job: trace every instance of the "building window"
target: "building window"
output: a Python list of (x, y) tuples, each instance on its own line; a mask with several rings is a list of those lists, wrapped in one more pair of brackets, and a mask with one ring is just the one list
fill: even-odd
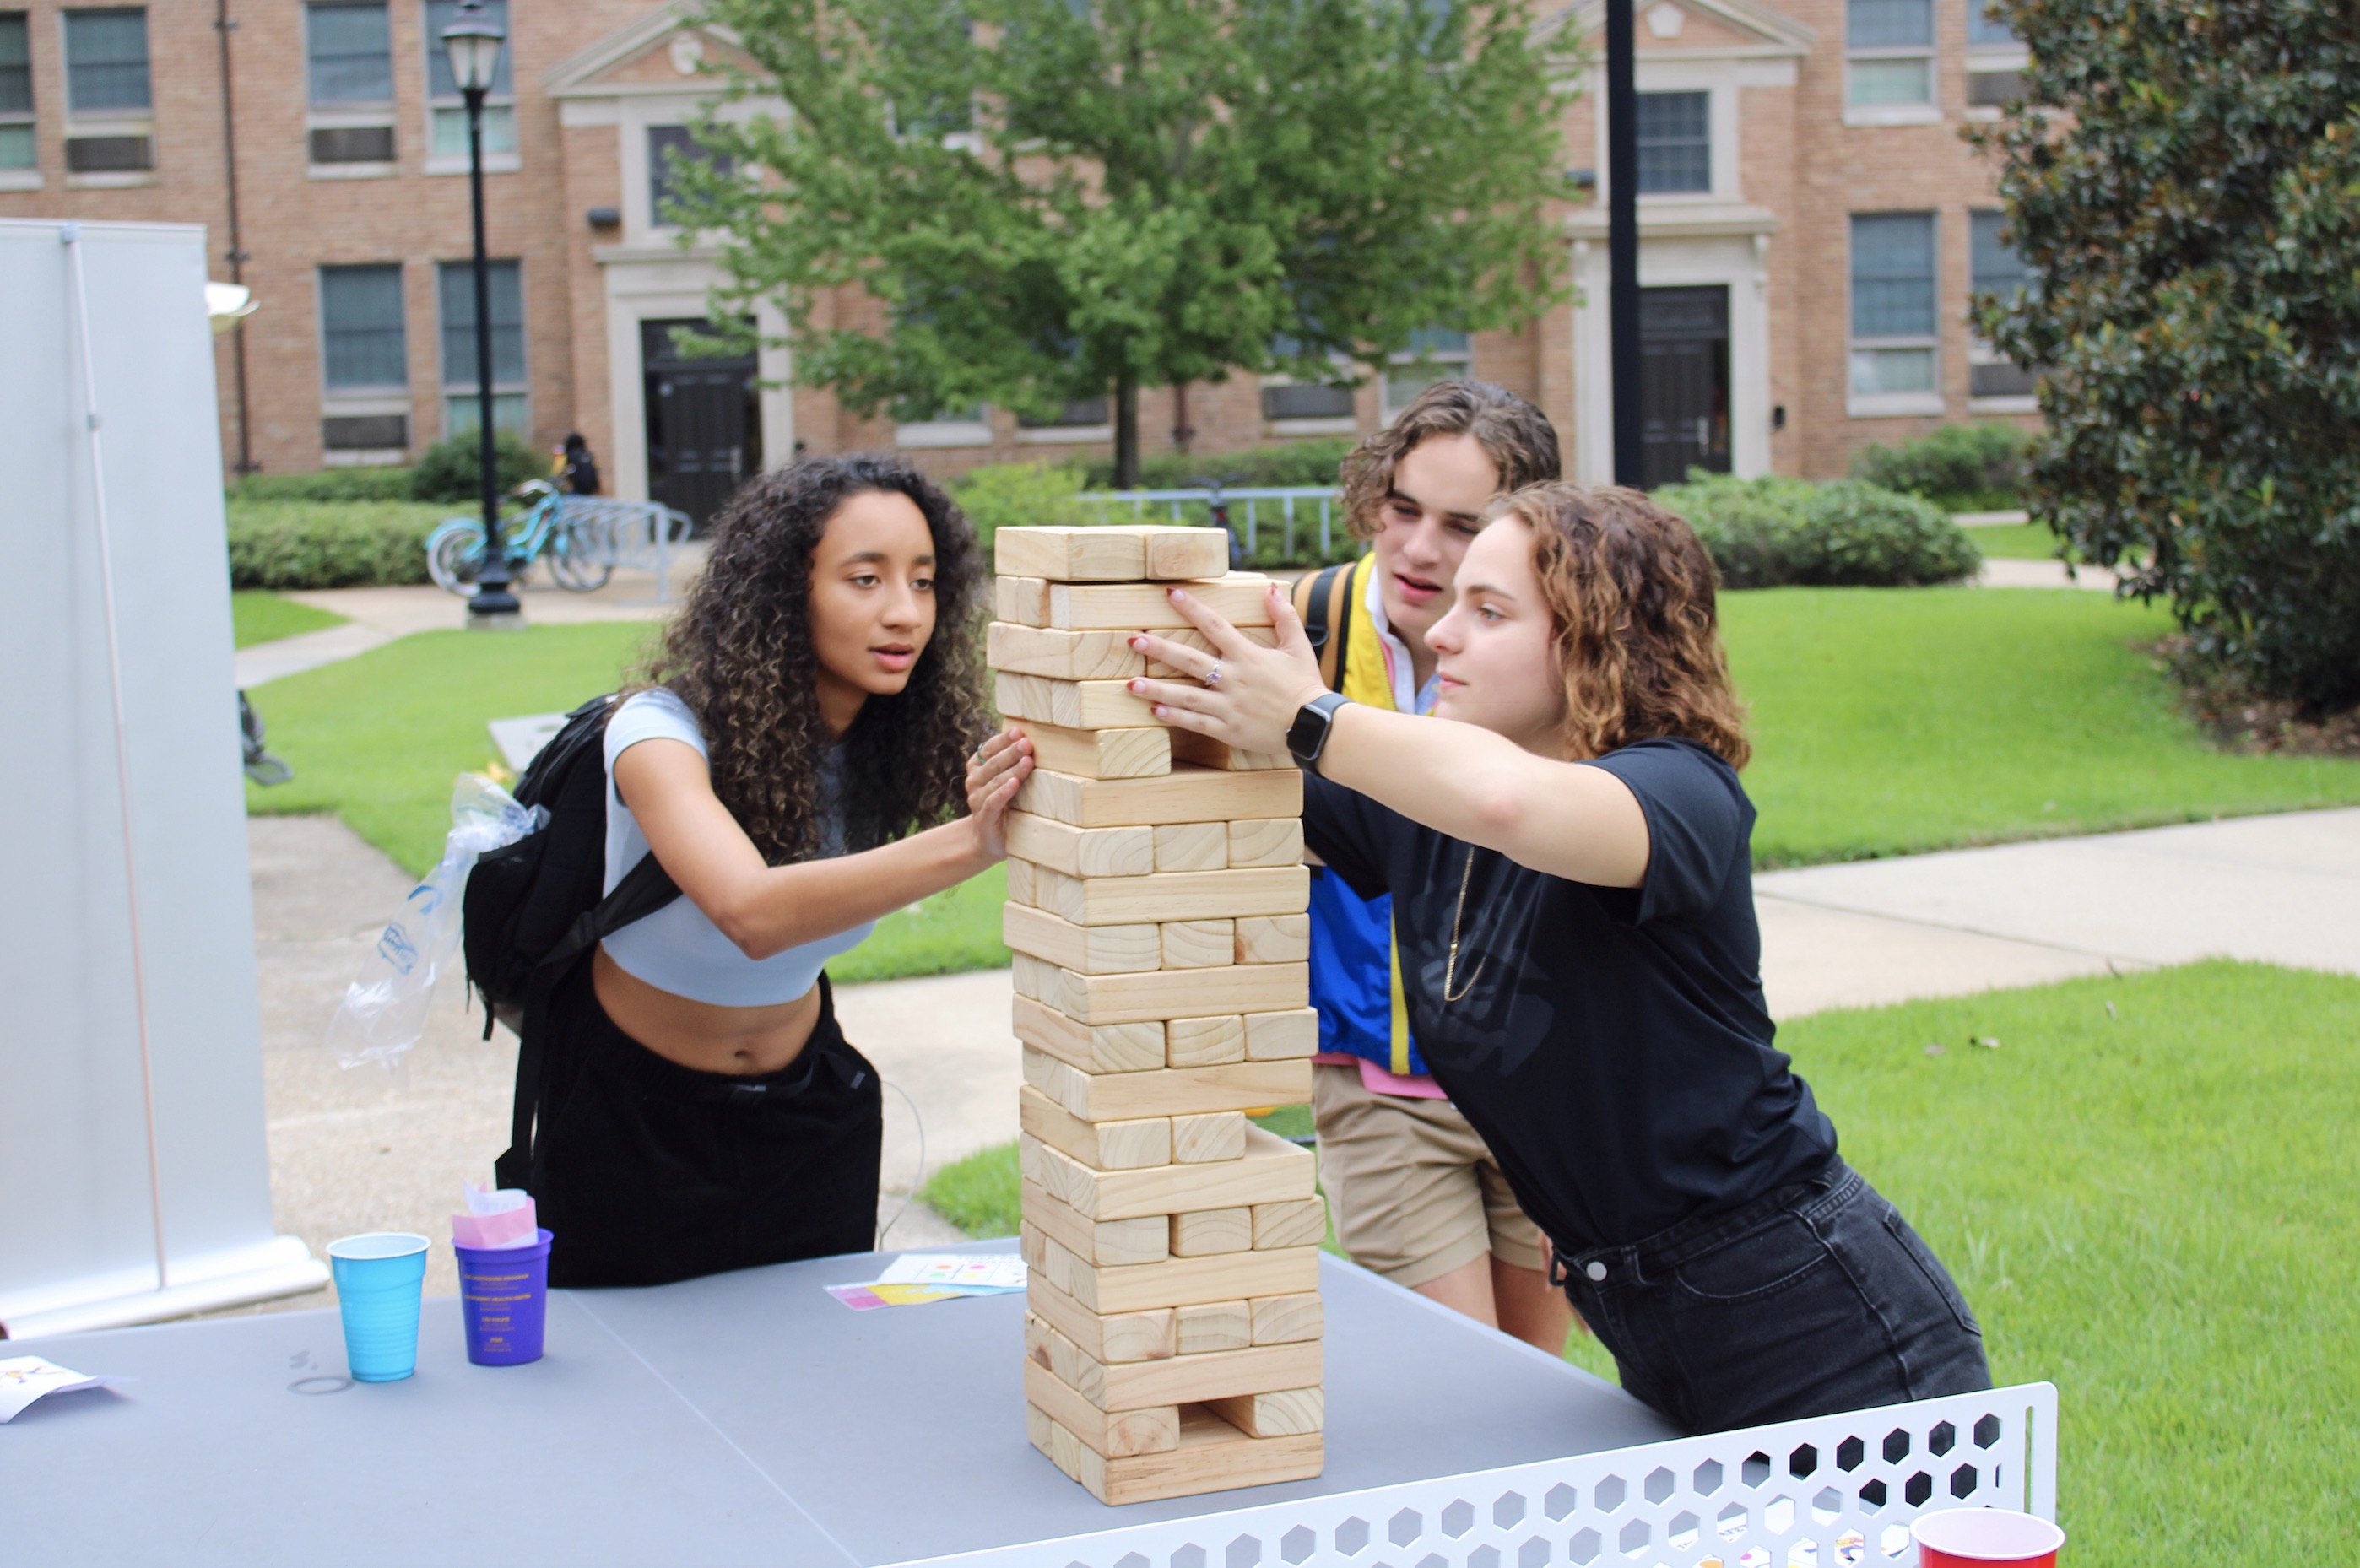
[[(1466, 332), (1437, 328), (1413, 332), (1407, 347), (1391, 356), (1383, 384), (1383, 418), (1390, 422), (1426, 387), (1443, 380), (1466, 376), (1471, 373), (1471, 339)], [(1644, 136), (1645, 117), (1643, 106), (1640, 133)], [(1643, 178), (1641, 191), (1647, 190)]]
[(320, 267), (319, 271), (324, 386), (329, 392), (371, 392), (407, 387), (408, 380), (401, 267), (397, 264)]
[(1068, 430), (1077, 429), (1093, 429), (1110, 425), (1110, 397), (1102, 395), (1095, 397), (1069, 400), (1051, 417), (1043, 418), (1020, 415), (1018, 422), (1022, 430)]
[(24, 12), (0, 13), (0, 171), (33, 169), (37, 164), (27, 18)]
[(1847, 109), (1879, 111), (1926, 109), (1934, 105), (1934, 0), (1846, 0), (1847, 82)]
[(120, 8), (71, 10), (63, 13), (70, 110), (76, 115), (145, 115), (152, 106), (145, 7)]
[(1851, 388), (1852, 398), (1874, 404), (1868, 411), (1924, 411), (1928, 398), (1939, 412), (1936, 215), (1929, 212), (1853, 214), (1851, 223)]
[[(429, 102), (429, 172), (466, 172), (469, 158), (467, 117), (464, 103), (452, 76), (441, 33), (457, 18), (461, 0), (426, 0), (424, 30)], [(495, 79), (486, 94), (483, 116), (483, 147), (487, 170), (518, 169), (514, 110), (512, 64), (515, 49), (513, 31), (508, 25), (507, 0), (484, 0), (484, 16), (510, 34), (510, 41), (501, 51)]]
[(670, 209), (683, 193), (679, 167), (683, 164), (703, 164), (726, 176), (732, 167), (727, 156), (716, 154), (697, 141), (689, 127), (681, 125), (654, 125), (647, 129), (650, 226), (674, 226), (675, 221)]
[(1967, 10), (1966, 102), (1971, 109), (1994, 111), (2024, 96), (2028, 53), (2015, 33), (2004, 11), (1988, 0), (1965, 0)]
[[(1349, 426), (1355, 416), (1355, 390), (1348, 384), (1326, 382), (1303, 382), (1284, 374), (1264, 376), (1260, 395), (1263, 418), (1272, 423), (1317, 421), (1328, 426)], [(1282, 333), (1273, 336), (1272, 350), (1273, 359), (1293, 359), (1302, 353), (1301, 342), (1289, 334)]]
[(316, 3), (307, 5), (307, 41), (310, 101), (312, 108), (374, 107), (391, 103), (394, 96), (390, 36), (387, 6), (382, 4)]
[(2020, 47), (2020, 41), (2004, 10), (1988, 0), (1967, 0), (1967, 41), (1970, 49), (1987, 47)]
[[(1994, 210), (1970, 213), (1972, 289), (1976, 296), (1994, 295), (2006, 302), (2036, 290), (2037, 278), (2016, 252), (2006, 233), (2005, 213)], [(1977, 336), (1970, 340), (1969, 390), (1972, 399), (2003, 398), (2029, 400), (2034, 395), (2038, 374), (2006, 360)]]
[[(442, 381), (445, 391), (445, 436), (478, 430), (478, 379), (473, 265), (469, 261), (442, 263), (438, 274)], [(488, 263), (495, 430), (522, 435), (530, 430), (523, 305), (519, 262), (506, 260)]]
[(1700, 92), (1644, 93), (1637, 94), (1636, 133), (1639, 193), (1643, 194), (1710, 192), (1711, 186), (1710, 93)]

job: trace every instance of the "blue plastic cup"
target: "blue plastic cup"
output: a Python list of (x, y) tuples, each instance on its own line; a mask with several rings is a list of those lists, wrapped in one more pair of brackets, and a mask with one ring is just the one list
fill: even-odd
[(337, 1290), (350, 1375), (356, 1382), (390, 1382), (410, 1377), (415, 1369), (422, 1285), (430, 1238), (411, 1233), (371, 1233), (334, 1240), (327, 1248)]
[(534, 1243), (507, 1248), (476, 1248), (455, 1244), (467, 1354), (470, 1363), (491, 1367), (525, 1365), (541, 1359), (543, 1353), (548, 1258), (553, 1236), (545, 1228), (538, 1228)]

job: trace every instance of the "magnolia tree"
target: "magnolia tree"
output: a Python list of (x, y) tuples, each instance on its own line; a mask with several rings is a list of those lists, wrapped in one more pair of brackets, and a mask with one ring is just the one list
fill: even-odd
[(2032, 54), (2022, 112), (1977, 138), (2000, 154), (2009, 227), (2038, 285), (2020, 299), (1983, 302), (1981, 330), (2019, 363), (2047, 367), (2039, 396), (2047, 425), (2031, 470), (2036, 508), (2091, 560), (2123, 570), (2134, 592), (2169, 599), (2202, 664), (2318, 712), (2360, 702), (2360, 9), (2347, 0), (2016, 0), (2002, 6)]
[[(989, 402), (1043, 416), (1070, 401), (1112, 396), (1118, 484), (1137, 484), (1139, 388), (1263, 372), (1335, 382), (1404, 350), (1423, 329), (1476, 330), (1524, 321), (1559, 296), (1560, 252), (1547, 218), (1563, 188), (1557, 125), (1568, 62), (1553, 57), (1524, 0), (1478, 9), (1429, 0), (711, 0), (705, 15), (732, 30), (761, 74), (735, 86), (740, 99), (785, 101), (789, 115), (716, 119), (697, 130), (713, 160), (682, 174), (689, 221), (724, 238), (723, 312), (765, 299), (782, 307), (800, 384), (830, 386), (855, 410), (915, 413)], [(848, 284), (882, 304), (881, 328), (834, 319), (822, 303)]]

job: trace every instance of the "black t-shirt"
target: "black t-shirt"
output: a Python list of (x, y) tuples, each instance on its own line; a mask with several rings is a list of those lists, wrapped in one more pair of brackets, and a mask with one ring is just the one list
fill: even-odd
[[(1751, 889), (1749, 837), (1755, 814), (1732, 768), (1710, 750), (1685, 740), (1651, 740), (1595, 759), (1631, 789), (1647, 817), (1652, 853), (1640, 889), (1601, 888), (1534, 871), (1492, 852), (1470, 847), (1329, 781), (1306, 776), (1306, 843), (1364, 897), (1391, 890), (1402, 980), (1413, 1030), (1437, 1080), (1485, 1138), (1529, 1215), (1564, 1247), (1634, 1243), (1689, 1217), (1723, 1211), (1819, 1171), (1836, 1152), (1836, 1132), (1774, 1040), (1758, 975), (1760, 942)], [(1445, 1000), (1446, 967), (1463, 871), (1468, 876), (1452, 1001)]]

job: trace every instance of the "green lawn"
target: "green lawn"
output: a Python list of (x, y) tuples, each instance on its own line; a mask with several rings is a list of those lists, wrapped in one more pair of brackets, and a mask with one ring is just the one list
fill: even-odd
[(1988, 558), (2058, 560), (2058, 539), (2044, 524), (2031, 523), (1974, 527), (1964, 530)]
[[(2219, 961), (2149, 974), (1813, 1016), (1786, 1026), (1780, 1038), (1839, 1128), (1845, 1155), (1905, 1213), (1950, 1266), (1982, 1322), (1998, 1382), (2052, 1381), (2060, 1390), (2060, 1513), (2080, 1565), (2344, 1561), (2323, 1543), (2351, 1539), (2351, 1500), (2360, 1496), (2360, 1159), (2351, 1134), (2360, 1116), (2360, 980)], [(925, 1202), (974, 1236), (1012, 1235), (1017, 1205), (1016, 1149), (1008, 1144), (945, 1168), (924, 1189)], [(1575, 1334), (1567, 1358), (1612, 1380), (1612, 1363), (1593, 1339)]]
[(239, 590), (231, 594), (235, 648), (240, 648), (344, 624), (347, 618), (263, 590)]
[(1759, 813), (1753, 844), (1763, 867), (1915, 853), (1947, 847), (2360, 801), (2360, 765), (2348, 760), (2221, 754), (2206, 745), (2179, 709), (2172, 688), (2140, 648), (2170, 629), (2166, 612), (2088, 593), (2051, 590), (1928, 589), (1783, 589), (1728, 593), (1721, 601), (1733, 673), (1751, 711), (1755, 761), (1743, 777)]

